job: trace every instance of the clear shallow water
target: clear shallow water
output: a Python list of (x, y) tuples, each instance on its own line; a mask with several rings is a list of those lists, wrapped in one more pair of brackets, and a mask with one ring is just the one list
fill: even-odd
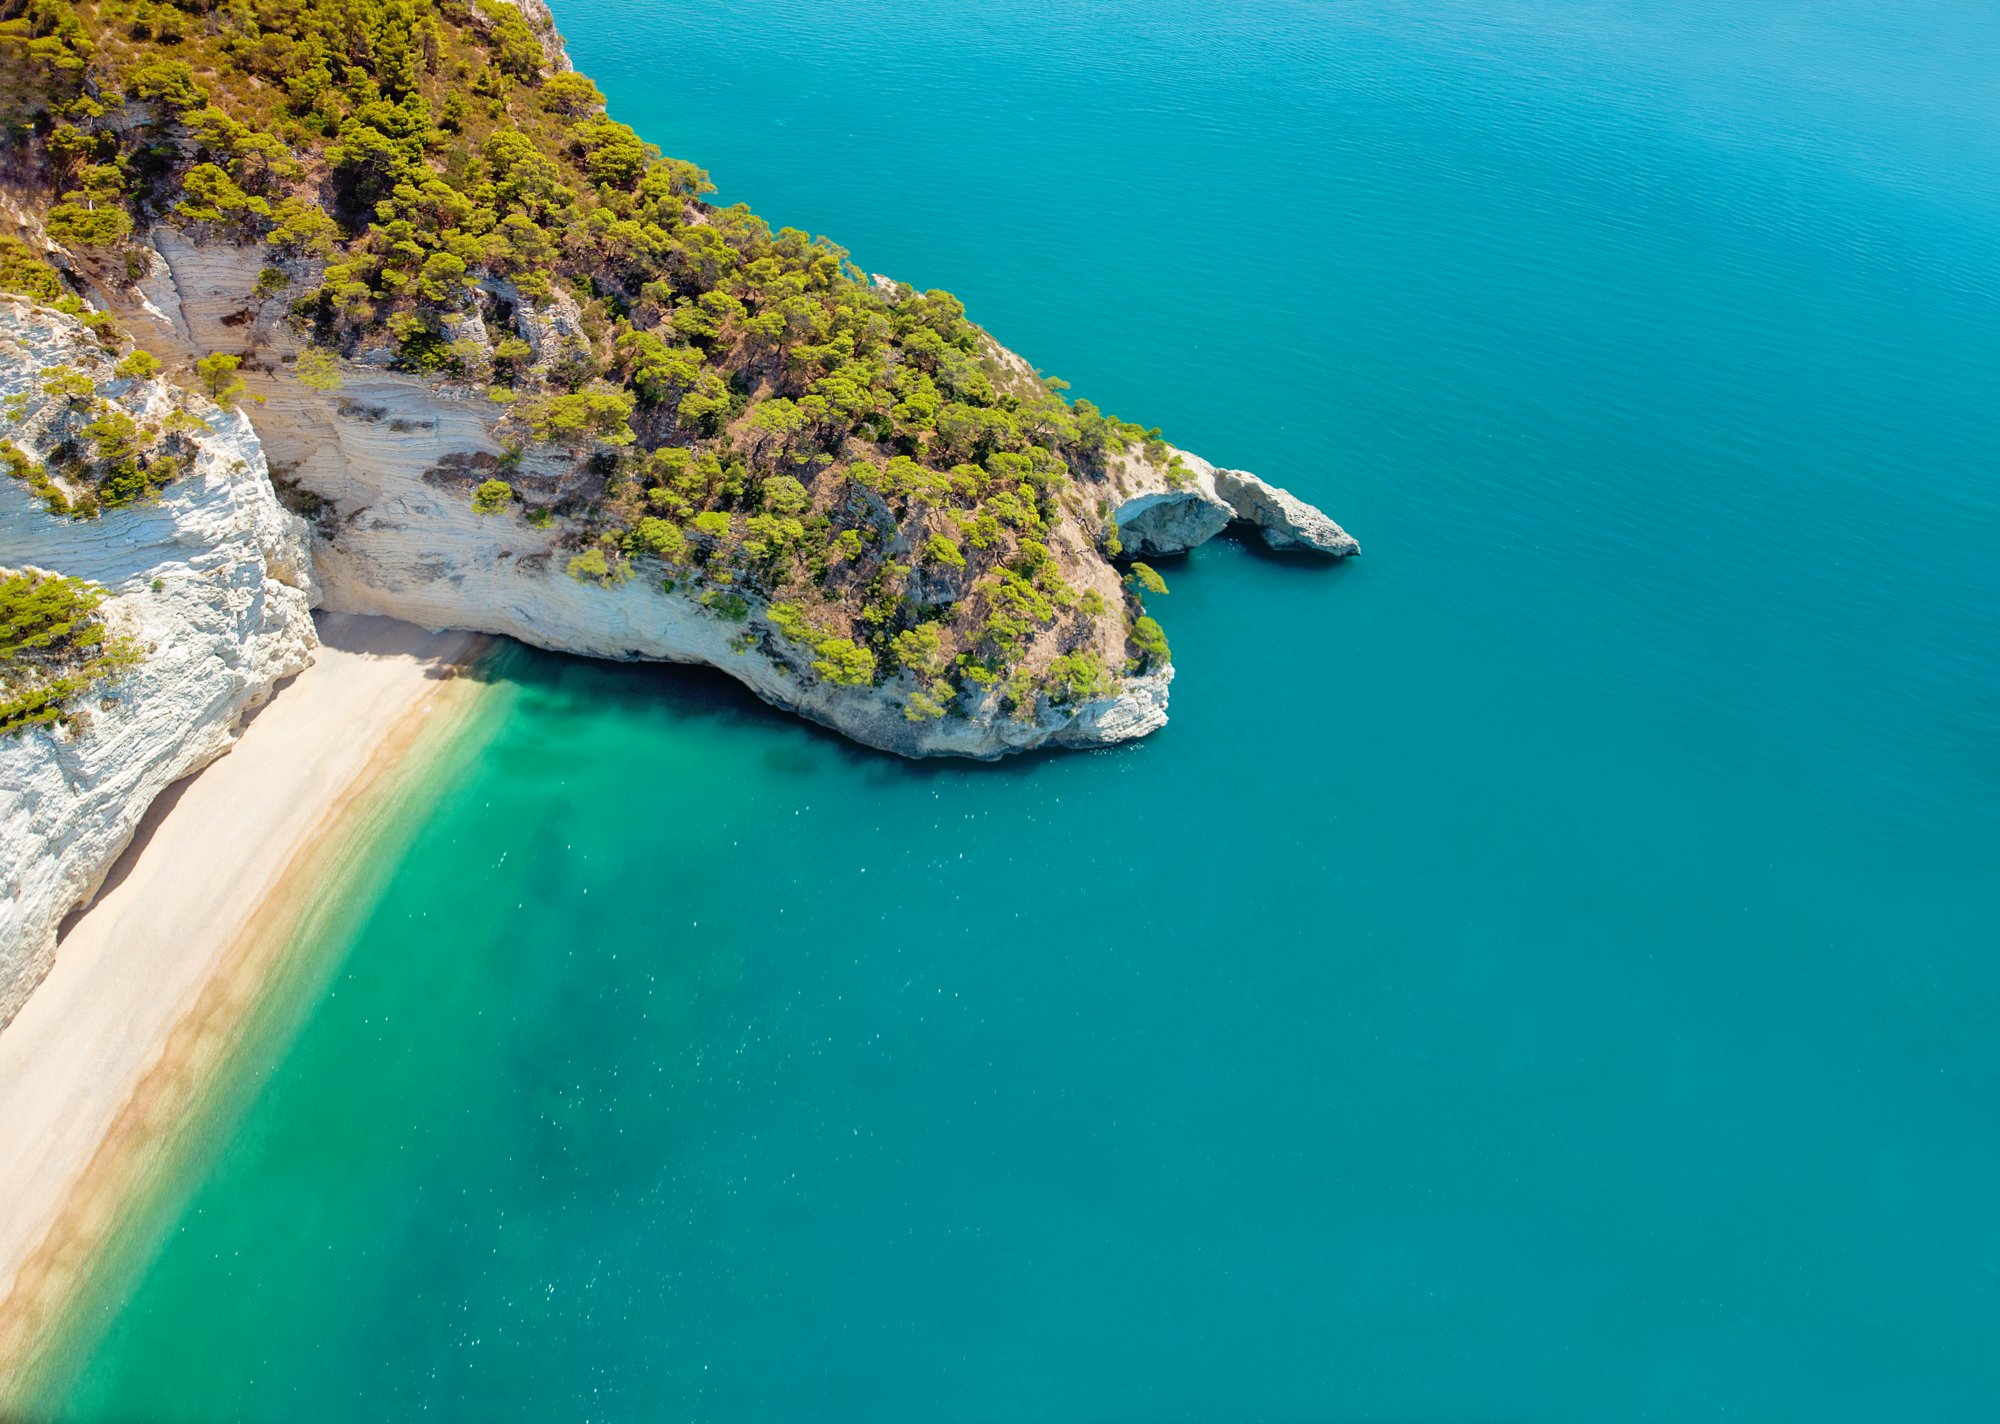
[(571, 51), (630, 122), (772, 218), (836, 234), (868, 269), (954, 289), (999, 336), (1101, 403), (1322, 502), (1363, 539), (1364, 560), (1329, 571), (1220, 544), (1170, 568), (1164, 619), (1181, 667), (1169, 730), (1136, 749), (987, 768), (897, 764), (761, 710), (718, 678), (517, 654), (486, 757), (446, 790), (298, 1034), (130, 1294), (51, 1401), (63, 1418), (106, 1419), (1989, 1419), (2000, 1406), (2000, 759), (2000, 503), (1999, 16), (1979, 4), (968, 4), (566, 4)]

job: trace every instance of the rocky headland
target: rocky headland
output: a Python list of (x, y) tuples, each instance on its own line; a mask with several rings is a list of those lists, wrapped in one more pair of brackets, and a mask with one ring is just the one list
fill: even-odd
[(704, 202), (706, 175), (644, 146), (571, 68), (544, 7), (486, 0), (401, 44), (396, 13), (366, 41), (403, 68), (387, 93), (358, 68), (326, 89), (306, 50), (247, 46), (240, 19), (211, 19), (175, 35), (98, 31), (54, 0), (36, 39), (11, 59), (25, 75), (0, 203), (0, 398), (8, 399), (8, 478), (0, 479), (0, 571), (64, 577), (104, 593), (90, 628), (138, 657), (0, 742), (0, 1023), (47, 967), (59, 919), (93, 892), (158, 792), (227, 749), (245, 715), (313, 657), (312, 608), (481, 632), (593, 657), (709, 664), (771, 702), (886, 752), (977, 757), (1129, 741), (1164, 725), (1174, 664), (1142, 597), (1159, 576), (1133, 559), (1184, 552), (1234, 525), (1276, 548), (1344, 558), (1359, 546), (1313, 506), (1247, 472), (1219, 467), (1077, 400), (967, 320), (953, 298), (862, 275), (831, 245)]

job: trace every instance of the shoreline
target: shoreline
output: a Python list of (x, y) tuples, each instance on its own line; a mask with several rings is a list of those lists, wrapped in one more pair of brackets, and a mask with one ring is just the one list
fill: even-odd
[(321, 613), (319, 659), (251, 716), (233, 750), (161, 797), (91, 905), (67, 921), (55, 965), (0, 1040), (0, 1320), (0, 1406), (13, 1405), (91, 1282), (92, 1271), (150, 1188), (162, 1182), (224, 1060), (242, 1044), (303, 925), (344, 883), (372, 836), (398, 810), (418, 771), (451, 744), (450, 732), (479, 704), (480, 682), (465, 674), (492, 642), (478, 634), (433, 633), (387, 618)]

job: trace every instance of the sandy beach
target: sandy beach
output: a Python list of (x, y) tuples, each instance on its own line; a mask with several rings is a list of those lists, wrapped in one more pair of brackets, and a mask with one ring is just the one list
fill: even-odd
[(233, 751), (160, 797), (94, 903), (67, 927), (53, 969), (0, 1039), (0, 1379), (9, 1376), (34, 1346), (112, 1226), (125, 1196), (167, 1143), (183, 1110), (233, 1039), (233, 1031), (337, 852), (342, 828), (392, 786), (420, 731), (473, 705), (478, 682), (455, 676), (487, 642), (471, 634), (433, 633), (388, 619), (323, 613), (319, 659), (253, 716)]

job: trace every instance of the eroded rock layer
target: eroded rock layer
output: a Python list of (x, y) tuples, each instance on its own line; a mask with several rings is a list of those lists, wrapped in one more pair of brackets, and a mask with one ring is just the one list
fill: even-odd
[[(121, 382), (109, 376), (110, 362), (73, 318), (14, 299), (0, 298), (0, 399), (36, 394), (42, 371), (65, 366), (90, 374), (126, 408), (143, 412), (181, 406), (205, 422), (190, 469), (151, 500), (80, 519), (52, 514), (24, 481), (0, 477), (0, 568), (46, 570), (102, 585), (111, 595), (103, 607), (112, 630), (135, 641), (143, 655), (134, 668), (94, 691), (69, 726), (31, 728), (0, 742), (0, 1021), (10, 1019), (51, 963), (59, 921), (97, 888), (159, 792), (229, 749), (247, 712), (310, 662), (316, 645), (310, 613), (310, 556), (304, 523), (278, 506), (259, 442), (248, 420), (153, 382)], [(9, 423), (16, 438), (34, 426), (31, 417)]]

